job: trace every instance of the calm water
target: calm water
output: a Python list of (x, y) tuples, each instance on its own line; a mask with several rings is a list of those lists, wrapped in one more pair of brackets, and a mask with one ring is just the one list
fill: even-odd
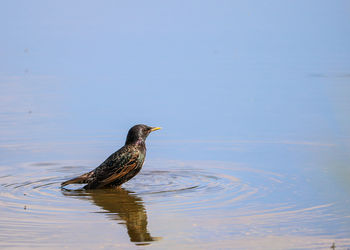
[[(114, 1), (74, 3), (64, 1), (59, 3), (11, 1), (0, 7), (0, 29), (3, 37), (0, 46), (0, 248), (92, 249), (329, 249), (333, 245), (338, 249), (350, 249), (350, 6), (348, 1), (307, 1), (248, 1), (244, 3), (204, 1), (182, 1), (170, 2), (156, 1), (125, 3)], [(62, 181), (93, 169), (123, 145), (128, 128), (139, 123), (164, 127), (148, 136), (146, 161), (140, 174), (117, 190), (84, 191), (73, 185), (60, 189)]]

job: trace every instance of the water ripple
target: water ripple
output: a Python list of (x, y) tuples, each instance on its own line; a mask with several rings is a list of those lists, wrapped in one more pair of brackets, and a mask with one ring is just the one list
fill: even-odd
[[(232, 163), (218, 162), (197, 162), (155, 161), (145, 165), (139, 175), (123, 185), (122, 189), (89, 190), (85, 191), (78, 185), (71, 185), (66, 189), (60, 189), (60, 182), (92, 169), (91, 165), (71, 162), (67, 163), (26, 163), (15, 168), (3, 167), (0, 171), (0, 207), (3, 215), (0, 222), (0, 236), (17, 242), (12, 234), (18, 227), (18, 235), (29, 242), (33, 239), (25, 235), (45, 234), (45, 230), (54, 231), (53, 225), (59, 225), (63, 227), (68, 223), (84, 228), (89, 221), (95, 224), (101, 223), (101, 219), (91, 215), (105, 213), (108, 220), (115, 220), (126, 227), (130, 240), (136, 244), (144, 245), (162, 238), (153, 236), (149, 231), (146, 207), (151, 207), (151, 211), (160, 215), (164, 213), (169, 220), (169, 215), (181, 214), (190, 218), (198, 217), (192, 225), (198, 225), (204, 215), (207, 223), (237, 235), (241, 234), (262, 236), (274, 230), (280, 234), (283, 230), (297, 232), (301, 223), (304, 227), (303, 232), (321, 234), (323, 230), (313, 226), (320, 221), (336, 221), (337, 217), (328, 211), (334, 204), (300, 203), (296, 205), (287, 198), (293, 188), (289, 190), (290, 184), (286, 178), (280, 174), (256, 169), (252, 169), (247, 166)], [(285, 230), (281, 223), (288, 224)], [(86, 217), (88, 214), (92, 216), (87, 221)], [(2, 225), (6, 227), (6, 231), (1, 229)], [(202, 228), (208, 226), (203, 223)], [(246, 225), (254, 225), (253, 228)], [(310, 228), (309, 232), (305, 228)], [(10, 244), (11, 240), (6, 240)]]

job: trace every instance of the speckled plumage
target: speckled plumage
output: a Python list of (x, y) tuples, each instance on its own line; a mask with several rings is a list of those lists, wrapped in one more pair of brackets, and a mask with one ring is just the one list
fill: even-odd
[(72, 179), (62, 183), (61, 186), (65, 186), (69, 184), (87, 184), (83, 187), (86, 189), (91, 189), (113, 187), (118, 187), (132, 178), (141, 170), (146, 154), (146, 150), (145, 141), (150, 132), (161, 129), (157, 127), (148, 127), (150, 126), (139, 124), (141, 125), (136, 125), (129, 130), (125, 145), (106, 159), (106, 160), (95, 169), (78, 177)]

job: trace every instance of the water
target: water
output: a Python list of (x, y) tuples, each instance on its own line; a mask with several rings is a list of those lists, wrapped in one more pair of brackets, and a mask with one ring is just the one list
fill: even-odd
[[(107, 248), (139, 249), (328, 249), (333, 245), (338, 249), (350, 249), (350, 98), (350, 35), (349, 5), (346, 1), (326, 2), (308, 1), (281, 2), (277, 1), (236, 3), (230, 2), (171, 2), (124, 3), (112, 1), (75, 3), (65, 2), (55, 3), (18, 1), (4, 4), (0, 9), (0, 25), (4, 39), (0, 43), (0, 248), (31, 249), (35, 248), (52, 249), (70, 248), (85, 249)], [(59, 187), (61, 182), (95, 168), (112, 153), (123, 145), (128, 129), (138, 123), (164, 127), (147, 138), (148, 151), (143, 169), (136, 177), (116, 190), (82, 190), (80, 186), (69, 185), (66, 190)]]

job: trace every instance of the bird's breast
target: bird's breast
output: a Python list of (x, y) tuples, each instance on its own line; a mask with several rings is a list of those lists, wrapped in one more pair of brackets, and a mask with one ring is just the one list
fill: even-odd
[(145, 152), (140, 152), (138, 159), (139, 163), (140, 161), (141, 166), (142, 166), (145, 159), (145, 156), (146, 152), (144, 151)]

